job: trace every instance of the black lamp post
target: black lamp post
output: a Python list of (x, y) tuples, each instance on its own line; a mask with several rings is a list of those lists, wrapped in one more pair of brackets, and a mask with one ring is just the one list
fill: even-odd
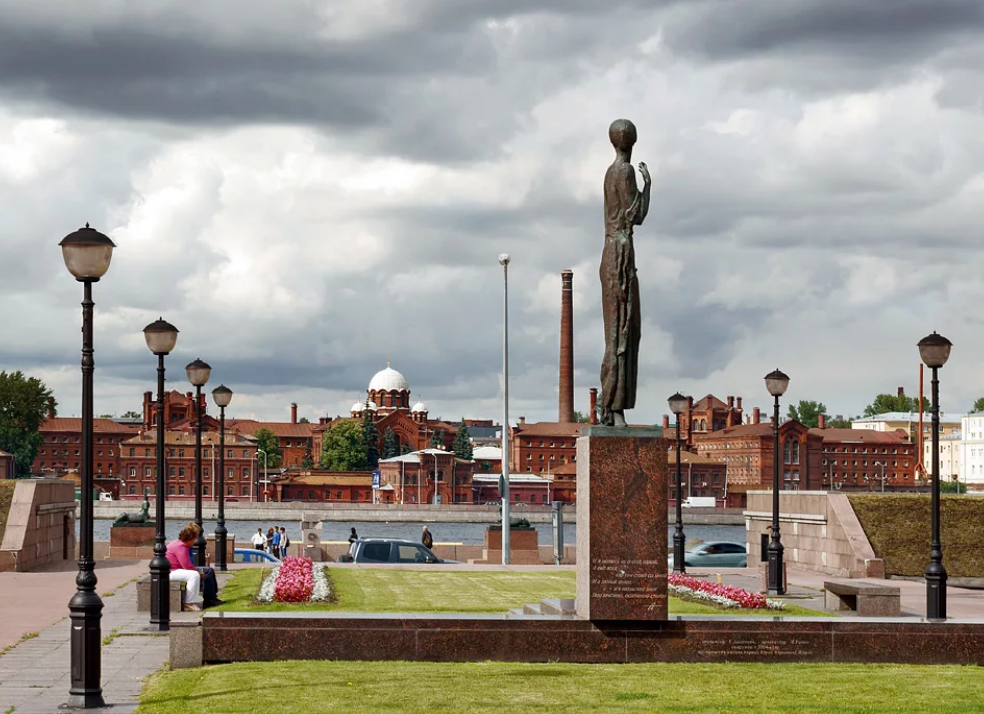
[(682, 574), (686, 572), (685, 561), (685, 538), (682, 520), (681, 452), (680, 425), (680, 415), (688, 403), (688, 399), (679, 393), (675, 393), (668, 400), (670, 409), (676, 417), (676, 521), (673, 539), (673, 572)]
[(781, 595), (785, 592), (783, 575), (784, 571), (783, 550), (780, 535), (779, 512), (780, 465), (779, 430), (780, 420), (779, 399), (785, 392), (788, 387), (789, 377), (777, 369), (765, 376), (766, 385), (769, 392), (774, 398), (774, 416), (773, 425), (774, 447), (773, 497), (772, 532), (768, 550), (768, 593), (772, 595)]
[(71, 623), (71, 683), (67, 706), (75, 708), (100, 708), (105, 706), (101, 686), (101, 612), (104, 604), (96, 591), (97, 578), (95, 573), (93, 551), (93, 374), (94, 370), (93, 347), (93, 318), (92, 283), (97, 282), (109, 268), (114, 244), (110, 238), (87, 225), (65, 237), (60, 243), (66, 268), (83, 285), (82, 368), (82, 423), (80, 477), (81, 482), (80, 511), (79, 572), (76, 579), (77, 590), (69, 603)]
[(203, 568), (206, 564), (206, 553), (207, 543), (203, 528), (202, 513), (202, 414), (204, 406), (201, 391), (203, 386), (207, 383), (210, 376), (211, 367), (199, 358), (186, 365), (186, 372), (189, 380), (196, 389), (195, 411), (196, 421), (195, 467), (196, 471), (195, 488), (195, 521), (199, 528), (199, 533), (195, 546), (195, 552), (196, 566)]
[(225, 450), (224, 437), (225, 409), (231, 401), (233, 394), (232, 390), (221, 385), (212, 391), (213, 400), (220, 409), (219, 449), (218, 502), (217, 524), (215, 534), (216, 568), (223, 573), (228, 570), (227, 565), (226, 550), (227, 532), (224, 513), (225, 483), (225, 468), (224, 464)]
[(933, 620), (946, 620), (946, 589), (947, 575), (943, 562), (940, 528), (940, 487), (939, 464), (939, 392), (938, 371), (948, 360), (952, 344), (949, 340), (935, 332), (918, 342), (921, 359), (932, 371), (932, 448), (933, 452), (931, 492), (931, 521), (932, 533), (930, 562), (924, 573), (927, 587), (927, 618)]
[(165, 433), (164, 414), (165, 356), (172, 351), (176, 343), (178, 331), (174, 326), (160, 318), (144, 329), (145, 339), (149, 349), (158, 357), (158, 382), (156, 420), (157, 421), (155, 523), (155, 536), (154, 555), (149, 566), (151, 581), (151, 626), (159, 631), (168, 631), (170, 618), (169, 585), (170, 564), (166, 557), (165, 512), (166, 485), (165, 472)]

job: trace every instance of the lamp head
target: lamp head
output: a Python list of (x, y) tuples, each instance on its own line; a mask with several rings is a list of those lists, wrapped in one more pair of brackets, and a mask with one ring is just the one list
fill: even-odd
[(766, 385), (769, 392), (773, 397), (778, 397), (783, 395), (787, 389), (790, 379), (787, 375), (783, 373), (778, 368), (765, 376)]
[(90, 227), (87, 222), (86, 226), (66, 236), (59, 244), (62, 248), (63, 260), (70, 273), (79, 281), (98, 281), (108, 270), (115, 245), (109, 237)]
[(232, 390), (224, 385), (221, 385), (212, 390), (212, 394), (213, 400), (218, 407), (225, 408), (230, 404), (233, 394)]
[(189, 380), (193, 386), (200, 387), (204, 386), (208, 382), (210, 375), (211, 367), (199, 358), (198, 358), (186, 366), (186, 372)]
[(919, 349), (922, 361), (930, 368), (938, 368), (944, 366), (948, 359), (952, 345), (952, 343), (946, 338), (934, 331), (931, 335), (924, 337), (917, 345)]
[(179, 331), (176, 327), (165, 321), (160, 318), (143, 329), (148, 348), (156, 355), (167, 355), (174, 349)]
[(498, 260), (501, 265), (505, 267), (509, 264), (510, 260), (510, 256), (508, 254), (504, 253), (498, 256)]
[(688, 398), (677, 392), (668, 399), (669, 408), (673, 414), (678, 415), (682, 413), (688, 404)]

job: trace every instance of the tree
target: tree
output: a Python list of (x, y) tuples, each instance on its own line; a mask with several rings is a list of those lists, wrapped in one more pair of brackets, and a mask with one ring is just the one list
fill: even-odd
[(345, 471), (366, 470), (366, 456), (363, 439), (362, 425), (359, 421), (351, 419), (337, 420), (324, 434), (321, 461), (322, 468), (331, 471)]
[[(870, 405), (866, 407), (863, 413), (864, 417), (871, 417), (890, 412), (911, 412), (918, 411), (919, 403), (919, 399), (905, 395), (878, 394)], [(923, 396), (923, 411), (927, 412), (931, 409), (929, 399)]]
[(301, 468), (305, 470), (309, 470), (314, 468), (314, 462), (310, 446), (308, 446), (305, 451), (301, 464)]
[(406, 444), (405, 444), (401, 446), (400, 451), (400, 455), (404, 455), (408, 454), (412, 452), (412, 450), (410, 446)]
[(576, 423), (590, 423), (590, 415), (586, 414), (579, 411), (574, 411), (574, 419)]
[(266, 428), (262, 428), (254, 433), (257, 443), (257, 448), (258, 452), (262, 450), (266, 455), (264, 466), (270, 469), (275, 469), (280, 467), (282, 456), (277, 436), (270, 430)]
[(392, 428), (388, 428), (384, 434), (382, 452), (382, 458), (385, 459), (396, 457), (399, 453), (398, 444)]
[(429, 443), (429, 447), (433, 449), (438, 449), (443, 448), (444, 444), (445, 433), (444, 430), (440, 430), (433, 433)]
[(819, 415), (822, 414), (826, 415), (826, 407), (821, 402), (809, 400), (799, 400), (797, 405), (790, 404), (788, 408), (788, 417), (796, 420), (808, 428), (815, 428), (819, 426)]
[(467, 460), (472, 460), (473, 456), (473, 448), (471, 443), (469, 430), (464, 418), (462, 418), (453, 442), (452, 449), (456, 457)]
[(379, 458), (379, 436), (373, 413), (368, 407), (369, 402), (368, 396), (362, 414), (362, 438), (366, 464), (369, 469), (377, 469)]
[(853, 419), (854, 421), (859, 417), (852, 417), (844, 418), (842, 414), (826, 418), (826, 426), (829, 428), (851, 428)]
[(126, 419), (133, 419), (142, 418), (142, 414), (134, 410), (130, 410), (122, 414), (121, 418)]
[(52, 392), (40, 379), (27, 377), (20, 371), (9, 373), (4, 371), (0, 373), (0, 449), (14, 455), (16, 463), (16, 475), (21, 478), (32, 474), (33, 464), (43, 440), (39, 430), (48, 413)]
[(298, 422), (298, 423), (305, 424), (311, 424), (310, 420), (306, 417), (301, 417)]
[(976, 399), (972, 408), (969, 413), (973, 414), (984, 413), (984, 397)]

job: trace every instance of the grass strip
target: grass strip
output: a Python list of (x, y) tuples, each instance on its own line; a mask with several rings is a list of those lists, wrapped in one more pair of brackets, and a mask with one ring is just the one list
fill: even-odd
[(587, 664), (448, 663), (299, 661), (286, 663), (242, 663), (155, 674), (144, 690), (138, 714), (182, 714), (186, 712), (254, 714), (336, 713), (357, 714), (413, 714), (533, 712), (540, 714), (574, 714), (624, 712), (727, 712), (746, 714), (810, 714), (901, 713), (968, 714), (980, 711), (981, 673), (980, 667), (847, 664), (719, 664), (663, 663), (610, 665)]

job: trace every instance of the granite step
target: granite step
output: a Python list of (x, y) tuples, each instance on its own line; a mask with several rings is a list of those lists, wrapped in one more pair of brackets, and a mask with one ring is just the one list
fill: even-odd
[(511, 608), (508, 612), (507, 614), (512, 615), (522, 615), (526, 614), (523, 608)]
[(522, 609), (524, 614), (531, 615), (539, 615), (544, 614), (541, 610), (540, 604), (525, 604)]
[(555, 598), (550, 599), (541, 599), (539, 607), (542, 614), (563, 615), (576, 615), (576, 603), (575, 599)]

